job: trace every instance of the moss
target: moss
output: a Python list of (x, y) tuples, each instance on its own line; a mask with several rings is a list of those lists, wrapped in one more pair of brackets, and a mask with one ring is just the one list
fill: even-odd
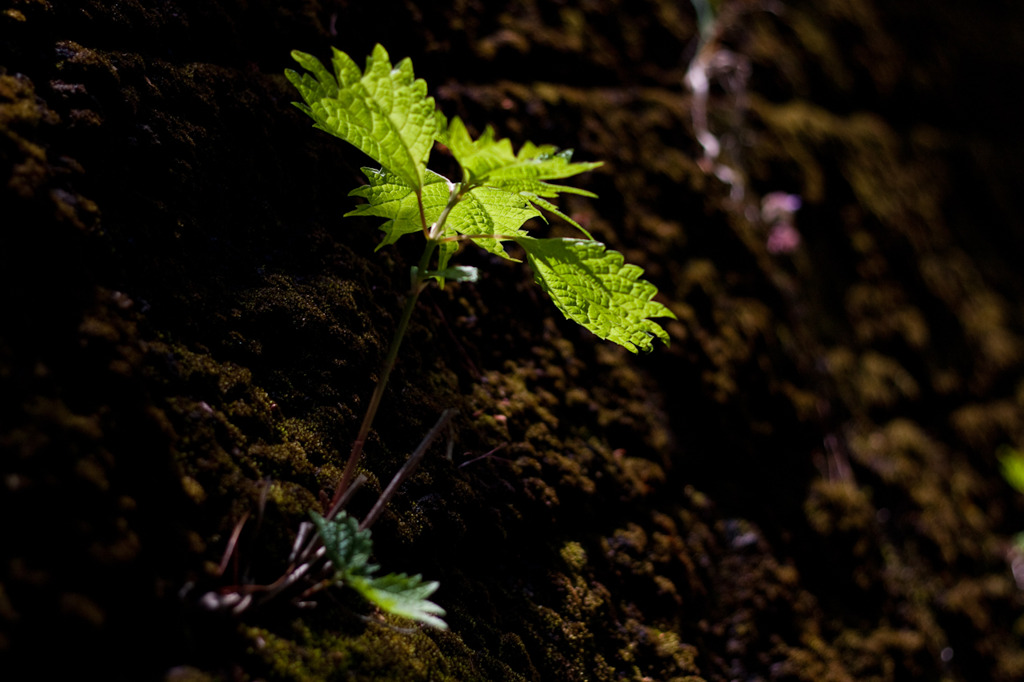
[(576, 573), (580, 572), (586, 566), (587, 560), (587, 556), (585, 550), (578, 542), (570, 541), (565, 544), (560, 553), (565, 562), (570, 570)]

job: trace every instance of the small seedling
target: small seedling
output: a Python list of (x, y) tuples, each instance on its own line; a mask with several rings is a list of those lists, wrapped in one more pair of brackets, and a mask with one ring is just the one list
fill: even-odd
[[(347, 586), (384, 611), (445, 630), (444, 609), (428, 599), (440, 585), (435, 581), (423, 581), (421, 575), (393, 574), (375, 576), (378, 566), (368, 562), (372, 553), (371, 527), (389, 499), (415, 468), (429, 447), (446, 427), (455, 414), (455, 410), (445, 410), (434, 426), (381, 494), (374, 506), (360, 524), (342, 509), (365, 481), (365, 475), (360, 474), (323, 516), (311, 511), (311, 520), (301, 523), (293, 543), (287, 568), (277, 580), (265, 585), (246, 582), (203, 594), (199, 601), (207, 609), (238, 614), (269, 602), (287, 598), (298, 607), (313, 607), (312, 597), (323, 589), (335, 585)], [(237, 540), (248, 517), (247, 513), (236, 525), (218, 572), (223, 574), (232, 556), (236, 556)], [(261, 515), (265, 498), (263, 494), (259, 508)]]
[(441, 617), (446, 613), (441, 607), (427, 599), (440, 585), (436, 582), (423, 582), (420, 575), (392, 574), (377, 577), (373, 575), (379, 567), (368, 562), (373, 551), (370, 529), (360, 528), (359, 522), (342, 511), (333, 519), (329, 520), (313, 512), (312, 517), (328, 557), (334, 566), (333, 580), (351, 587), (366, 599), (387, 612), (422, 622), (443, 629), (447, 627)]
[[(314, 126), (355, 146), (381, 166), (362, 169), (368, 183), (349, 192), (367, 201), (345, 215), (385, 218), (381, 248), (408, 234), (423, 234), (424, 249), (417, 265), (411, 268), (410, 289), (377, 384), (326, 515), (313, 515), (313, 525), (304, 524), (295, 542), (288, 571), (274, 585), (207, 595), (211, 608), (247, 608), (255, 594), (266, 600), (297, 584), (305, 585), (298, 602), (330, 583), (347, 584), (383, 610), (442, 628), (443, 609), (427, 599), (438, 584), (401, 574), (372, 577), (377, 567), (368, 563), (372, 547), (368, 527), (452, 415), (448, 410), (389, 485), (361, 525), (341, 510), (362, 479), (355, 472), (418, 297), (431, 282), (476, 282), (477, 268), (450, 264), (461, 243), (472, 243), (490, 253), (514, 261), (504, 246), (513, 242), (523, 251), (537, 282), (563, 314), (603, 339), (614, 341), (633, 352), (651, 350), (654, 337), (668, 343), (668, 333), (651, 318), (675, 317), (667, 307), (653, 300), (657, 287), (641, 278), (642, 268), (625, 263), (621, 254), (608, 249), (550, 201), (565, 193), (595, 197), (592, 192), (547, 181), (569, 178), (603, 165), (599, 162), (572, 162), (572, 151), (525, 143), (516, 154), (509, 140), (496, 138), (490, 126), (475, 140), (459, 117), (449, 121), (436, 107), (423, 80), (415, 78), (409, 58), (393, 66), (385, 49), (377, 44), (362, 71), (346, 53), (333, 49), (332, 72), (313, 56), (296, 50), (291, 55), (308, 73), (286, 70), (287, 79), (296, 87), (303, 101), (294, 103), (314, 120)], [(535, 238), (522, 229), (527, 220), (544, 217), (541, 208), (578, 228), (585, 238)], [(427, 168), (428, 157), (437, 143), (444, 145), (458, 163), (462, 177), (455, 182)]]
[[(547, 181), (568, 178), (601, 166), (600, 162), (572, 163), (572, 151), (525, 143), (517, 154), (508, 139), (498, 139), (490, 126), (475, 141), (458, 116), (449, 121), (436, 107), (424, 81), (415, 78), (409, 58), (393, 66), (385, 49), (377, 44), (362, 72), (346, 53), (333, 49), (333, 74), (314, 56), (294, 50), (292, 57), (308, 72), (285, 71), (304, 101), (295, 105), (312, 118), (315, 126), (352, 144), (382, 166), (362, 169), (369, 183), (349, 193), (368, 201), (345, 215), (384, 217), (382, 247), (414, 232), (424, 235), (424, 249), (418, 265), (412, 268), (409, 294), (380, 379), (341, 482), (342, 493), (351, 477), (419, 294), (430, 281), (474, 281), (479, 275), (474, 267), (449, 265), (461, 242), (470, 242), (493, 254), (512, 260), (503, 245), (512, 241), (523, 249), (537, 281), (565, 317), (577, 322), (601, 338), (613, 341), (633, 352), (651, 350), (654, 337), (668, 343), (668, 333), (651, 318), (675, 316), (666, 306), (652, 300), (658, 289), (641, 277), (642, 268), (625, 263), (622, 255), (605, 247), (549, 200), (565, 193), (594, 197), (592, 192)], [(542, 208), (578, 228), (585, 239), (534, 238), (521, 228), (529, 219), (543, 217)], [(460, 166), (462, 177), (457, 183), (426, 168), (429, 155), (437, 142), (446, 146)]]
[[(613, 341), (633, 352), (651, 349), (654, 337), (668, 343), (668, 333), (651, 318), (675, 317), (669, 309), (654, 300), (656, 286), (640, 278), (642, 268), (624, 263), (622, 255), (607, 248), (550, 201), (565, 193), (594, 197), (592, 192), (547, 181), (569, 178), (601, 166), (601, 162), (572, 162), (572, 151), (525, 143), (516, 154), (508, 139), (498, 139), (490, 126), (475, 140), (459, 117), (448, 120), (437, 108), (423, 80), (415, 78), (409, 58), (393, 66), (385, 49), (377, 44), (362, 71), (346, 53), (333, 49), (332, 72), (313, 56), (296, 50), (291, 55), (306, 72), (285, 71), (303, 99), (295, 104), (314, 121), (314, 126), (355, 146), (381, 166), (362, 169), (368, 183), (349, 192), (367, 201), (345, 215), (385, 218), (381, 248), (408, 234), (422, 233), (425, 245), (418, 264), (412, 268), (407, 300), (376, 387), (330, 506), (332, 512), (348, 490), (418, 297), (430, 281), (476, 281), (477, 268), (450, 265), (461, 243), (469, 242), (497, 256), (512, 260), (504, 245), (513, 242), (522, 249), (537, 281), (565, 317), (577, 322), (601, 338)], [(544, 218), (541, 208), (577, 227), (585, 239), (541, 239), (530, 236), (522, 227), (530, 218)], [(445, 146), (459, 165), (462, 177), (455, 182), (427, 168), (427, 161), (437, 142)], [(316, 521), (326, 546), (327, 538), (329, 518)], [(422, 621), (431, 622), (430, 611), (412, 609)], [(377, 503), (387, 503), (388, 490)]]

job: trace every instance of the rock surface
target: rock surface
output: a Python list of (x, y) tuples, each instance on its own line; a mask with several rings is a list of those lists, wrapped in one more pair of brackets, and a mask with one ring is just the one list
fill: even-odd
[[(1024, 499), (1000, 478), (998, 448), (1024, 446), (1024, 367), (1020, 115), (1012, 106), (1024, 10), (1006, 1), (982, 10), (951, 3), (725, 1), (701, 40), (690, 5), (662, 0), (424, 4), (332, 2), (0, 0), (0, 447), (0, 678), (45, 679), (284, 680), (1016, 680), (1024, 678), (1022, 595), (1011, 570), (1013, 534), (1024, 529)], [(378, 42), (413, 62), (446, 113), (513, 139), (555, 144), (607, 165), (580, 181), (600, 199), (570, 198), (562, 208), (647, 273), (679, 320), (668, 325), (673, 345), (639, 358), (571, 326), (536, 291), (526, 267), (465, 253), (485, 274), (478, 283), (430, 291), (416, 315), (366, 453), (367, 486), (350, 507), (359, 516), (445, 408), (458, 408), (451, 460), (438, 443), (374, 528), (378, 564), (438, 580), (450, 630), (411, 629), (339, 593), (304, 611), (284, 602), (235, 616), (204, 611), (199, 596), (241, 580), (267, 584), (281, 574), (296, 529), (337, 480), (395, 324), (414, 250), (379, 250), (374, 220), (341, 218), (360, 179), (360, 153), (308, 126), (282, 73), (294, 48), (325, 56), (333, 44), (360, 60)], [(238, 521), (249, 513), (234, 560), (218, 567)]]

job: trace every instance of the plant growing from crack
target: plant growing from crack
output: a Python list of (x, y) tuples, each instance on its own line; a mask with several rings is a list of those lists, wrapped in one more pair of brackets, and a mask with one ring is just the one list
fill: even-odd
[[(624, 263), (622, 255), (605, 247), (550, 201), (565, 193), (594, 197), (591, 192), (547, 181), (568, 178), (601, 166), (600, 162), (573, 163), (571, 151), (525, 143), (516, 154), (508, 139), (497, 139), (490, 126), (475, 140), (459, 117), (449, 120), (437, 109), (424, 81), (415, 78), (409, 58), (393, 66), (384, 47), (376, 46), (362, 71), (346, 53), (333, 49), (332, 72), (311, 55), (296, 50), (291, 55), (307, 73), (285, 72), (304, 100), (295, 104), (315, 121), (313, 126), (347, 141), (375, 161), (381, 168), (362, 168), (368, 183), (349, 193), (367, 201), (345, 215), (385, 218), (381, 248), (408, 234), (423, 234), (424, 249), (417, 265), (412, 267), (406, 300), (378, 380), (342, 474), (324, 516), (313, 514), (313, 525), (304, 524), (294, 545), (289, 570), (264, 596), (276, 594), (302, 579), (318, 576), (300, 596), (301, 600), (331, 581), (344, 582), (384, 610), (443, 628), (442, 609), (426, 599), (438, 586), (403, 574), (372, 578), (370, 524), (453, 414), (448, 410), (381, 495), (369, 515), (359, 524), (341, 510), (363, 478), (355, 473), (419, 295), (431, 282), (476, 281), (477, 268), (450, 264), (461, 243), (467, 242), (511, 261), (504, 244), (515, 243), (524, 252), (536, 280), (564, 316), (631, 351), (651, 350), (654, 337), (668, 343), (668, 333), (651, 318), (676, 316), (655, 300), (656, 286), (640, 278), (642, 268)], [(585, 239), (541, 239), (530, 236), (522, 227), (531, 218), (543, 218), (542, 208), (578, 228)], [(427, 168), (427, 160), (436, 142), (445, 145), (460, 166), (462, 178), (455, 182)]]

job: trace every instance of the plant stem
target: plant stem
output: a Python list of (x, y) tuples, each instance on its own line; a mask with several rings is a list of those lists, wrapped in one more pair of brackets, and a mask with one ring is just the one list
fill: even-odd
[(360, 524), (360, 529), (366, 529), (373, 525), (387, 503), (397, 490), (416, 468), (430, 446), (437, 438), (443, 429), (458, 412), (449, 408), (444, 411), (433, 428), (428, 433), (400, 470), (394, 476), (389, 484), (381, 494), (373, 507)]
[(341, 479), (337, 485), (329, 509), (334, 509), (355, 475), (355, 471), (362, 454), (365, 442), (368, 437), (391, 372), (396, 362), (402, 341), (406, 332), (419, 296), (429, 280), (427, 274), (431, 257), (437, 244), (434, 240), (427, 240), (426, 246), (417, 268), (414, 272), (401, 316), (383, 365), (380, 376), (367, 408), (359, 431), (354, 442)]
[(450, 213), (455, 206), (472, 187), (464, 188), (462, 183), (455, 183), (451, 188), (448, 202), (437, 220), (428, 232), (428, 241), (437, 240), (442, 233), (443, 227)]
[(419, 296), (429, 281), (429, 267), (432, 254), (440, 242), (439, 236), (443, 233), (443, 226), (454, 207), (472, 187), (464, 188), (461, 182), (450, 186), (449, 200), (435, 223), (428, 228), (426, 224), (421, 195), (417, 194), (421, 219), (426, 237), (426, 245), (417, 268), (413, 271), (411, 284), (399, 322), (392, 340), (379, 378), (351, 451), (341, 478), (337, 485), (328, 510), (340, 509), (339, 501), (352, 481), (366, 441), (368, 437), (391, 372), (396, 362), (399, 350)]

